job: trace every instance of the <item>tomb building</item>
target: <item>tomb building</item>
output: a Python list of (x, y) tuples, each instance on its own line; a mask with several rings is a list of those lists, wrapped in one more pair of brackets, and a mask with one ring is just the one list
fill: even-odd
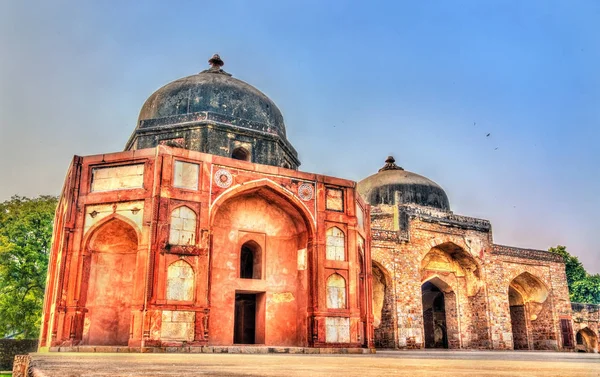
[(436, 183), (424, 177), (406, 170), (396, 164), (391, 155), (380, 170), (357, 184), (358, 191), (371, 206), (371, 244), (373, 288), (374, 334), (375, 347), (414, 348), (549, 350), (573, 349), (572, 311), (562, 257), (545, 251), (525, 249), (495, 244), (493, 240), (491, 223), (486, 220), (453, 214), (446, 192)]
[(44, 349), (69, 346), (146, 347), (188, 347), (246, 345), (252, 344), (283, 347), (315, 347), (372, 348), (371, 274), (369, 208), (356, 191), (354, 181), (298, 171), (298, 154), (287, 139), (283, 118), (277, 106), (259, 90), (223, 71), (221, 58), (216, 54), (205, 71), (167, 84), (151, 95), (143, 106), (136, 127), (123, 152), (72, 158), (56, 214), (39, 348)]
[(299, 171), (300, 159), (287, 137), (283, 116), (273, 101), (259, 90), (223, 71), (223, 61), (216, 55), (209, 60), (211, 68), (167, 84), (151, 95), (141, 109), (138, 122), (123, 152), (72, 158), (56, 214), (40, 340), (40, 350), (57, 350), (61, 347), (119, 347), (182, 350), (190, 347), (263, 345), (276, 347), (396, 349), (429, 348), (524, 350), (598, 350), (597, 307), (576, 307), (575, 323), (562, 257), (548, 252), (494, 244), (490, 221), (453, 213), (445, 190), (430, 179), (401, 168), (390, 155), (378, 172), (358, 182)]

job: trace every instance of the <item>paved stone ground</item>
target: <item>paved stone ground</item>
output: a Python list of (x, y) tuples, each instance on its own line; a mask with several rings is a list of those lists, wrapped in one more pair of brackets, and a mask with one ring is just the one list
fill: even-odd
[(32, 366), (42, 373), (37, 376), (58, 377), (86, 377), (109, 376), (115, 377), (218, 376), (283, 376), (287, 377), (338, 376), (348, 377), (353, 376), (513, 376), (587, 376), (600, 377), (600, 354), (537, 352), (450, 351), (379, 351), (374, 355), (346, 355), (234, 354), (123, 354), (57, 353), (32, 354)]

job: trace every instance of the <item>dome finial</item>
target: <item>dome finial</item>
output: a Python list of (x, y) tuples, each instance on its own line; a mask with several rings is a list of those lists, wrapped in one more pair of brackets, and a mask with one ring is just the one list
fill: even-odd
[(390, 157), (389, 155), (385, 161), (385, 165), (378, 171), (380, 172), (388, 170), (404, 170), (403, 168), (396, 165), (394, 157), (390, 155)]
[(228, 76), (232, 75), (226, 72), (221, 68), (224, 64), (223, 60), (220, 58), (219, 54), (214, 54), (208, 61), (211, 66), (210, 68), (201, 72), (202, 73), (217, 73), (224, 74)]
[(211, 66), (216, 69), (220, 69), (224, 64), (223, 60), (220, 58), (219, 54), (214, 54), (208, 61)]

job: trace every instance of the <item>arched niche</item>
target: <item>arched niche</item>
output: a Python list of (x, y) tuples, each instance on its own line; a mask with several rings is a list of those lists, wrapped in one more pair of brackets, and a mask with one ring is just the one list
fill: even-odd
[(326, 282), (327, 290), (327, 308), (332, 309), (342, 309), (346, 308), (347, 304), (346, 287), (346, 280), (340, 275), (336, 273), (330, 275)]
[(326, 259), (331, 260), (335, 260), (344, 261), (346, 258), (346, 250), (345, 233), (339, 228), (334, 226), (327, 229), (326, 234)]
[(170, 221), (169, 244), (174, 245), (191, 246), (195, 245), (196, 239), (197, 216), (193, 210), (186, 206), (180, 206), (171, 211)]
[(194, 273), (193, 269), (189, 263), (183, 260), (177, 260), (169, 265), (167, 269), (167, 276), (166, 299), (173, 301), (192, 301), (194, 298)]
[(89, 265), (89, 274), (86, 280), (87, 286), (85, 300), (86, 313), (82, 339), (84, 344), (97, 345), (128, 345), (130, 330), (131, 305), (135, 280), (135, 272), (138, 247), (138, 237), (134, 228), (126, 222), (117, 218), (112, 218), (96, 228), (89, 240), (87, 247), (89, 255), (85, 263)]

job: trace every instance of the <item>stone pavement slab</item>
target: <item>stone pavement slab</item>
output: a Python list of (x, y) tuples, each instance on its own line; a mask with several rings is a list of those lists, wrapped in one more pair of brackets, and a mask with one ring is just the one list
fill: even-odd
[(571, 376), (587, 376), (600, 377), (600, 354), (557, 353), (479, 352), (460, 351), (440, 352), (404, 351), (382, 351), (375, 355), (303, 355), (281, 354), (118, 354), (57, 353), (32, 354), (31, 366), (36, 373), (36, 377), (86, 377), (109, 376), (115, 377), (218, 376), (274, 376), (297, 377), (320, 376), (409, 376), (413, 377), (428, 376), (543, 376), (548, 377)]

